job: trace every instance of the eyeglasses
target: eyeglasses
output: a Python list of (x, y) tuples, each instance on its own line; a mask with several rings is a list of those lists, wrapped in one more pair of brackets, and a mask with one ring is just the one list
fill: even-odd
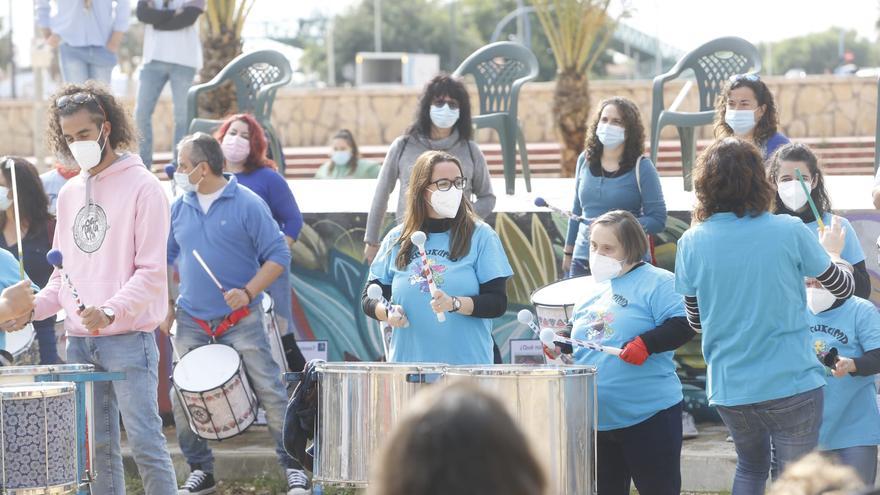
[(739, 81), (744, 80), (752, 82), (756, 82), (760, 81), (760, 76), (755, 73), (748, 73), (744, 74), (736, 74), (729, 77), (729, 82), (734, 83)]
[(436, 98), (432, 101), (432, 105), (436, 107), (441, 107), (445, 105), (443, 104), (448, 104), (450, 109), (455, 110), (459, 108), (459, 104), (456, 100), (449, 98)]
[(444, 192), (450, 190), (453, 186), (457, 189), (462, 190), (467, 186), (467, 178), (462, 177), (458, 177), (453, 180), (445, 179), (441, 179), (431, 182), (430, 185), (436, 185), (437, 189)]

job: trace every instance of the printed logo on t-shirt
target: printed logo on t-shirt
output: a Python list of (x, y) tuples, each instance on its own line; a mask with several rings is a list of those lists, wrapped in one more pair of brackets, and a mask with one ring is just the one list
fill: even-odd
[(109, 227), (106, 215), (103, 209), (97, 204), (90, 203), (80, 209), (75, 218), (73, 229), (74, 241), (78, 248), (87, 253), (92, 253), (98, 250), (102, 245)]
[(626, 307), (628, 304), (628, 300), (624, 297), (618, 294), (614, 294), (612, 298), (615, 303), (622, 307)]
[(848, 338), (846, 334), (842, 330), (835, 328), (822, 324), (818, 324), (810, 327), (811, 333), (824, 333), (839, 341), (842, 344), (848, 344)]
[[(411, 264), (410, 284), (414, 286), (418, 285), (421, 292), (429, 294), (430, 290), (426, 272), (423, 270), (423, 266), (420, 260)], [(428, 267), (432, 274), (434, 284), (440, 289), (444, 282), (444, 274), (447, 268), (444, 264), (439, 264), (434, 260), (428, 257)]]
[(600, 342), (614, 335), (615, 332), (611, 324), (614, 320), (614, 314), (609, 311), (591, 311), (587, 312), (583, 319), (586, 323), (586, 337), (588, 341), (595, 342)]

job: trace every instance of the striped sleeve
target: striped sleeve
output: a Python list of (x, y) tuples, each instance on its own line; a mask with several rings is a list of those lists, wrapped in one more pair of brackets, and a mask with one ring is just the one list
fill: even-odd
[(689, 325), (695, 332), (700, 333), (702, 331), (698, 304), (696, 296), (685, 296), (685, 308), (687, 320)]
[(822, 286), (828, 290), (839, 300), (847, 299), (853, 295), (855, 288), (854, 278), (850, 271), (842, 268), (833, 262), (817, 279)]

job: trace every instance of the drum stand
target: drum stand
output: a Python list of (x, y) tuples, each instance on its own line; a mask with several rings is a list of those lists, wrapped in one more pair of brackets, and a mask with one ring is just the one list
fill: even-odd
[(35, 376), (35, 382), (74, 382), (76, 386), (75, 398), (76, 402), (77, 473), (79, 473), (80, 478), (77, 489), (77, 495), (90, 495), (89, 485), (95, 478), (92, 453), (90, 447), (89, 434), (94, 435), (94, 427), (93, 423), (94, 415), (87, 415), (87, 405), (92, 402), (92, 383), (108, 381), (125, 380), (127, 376), (122, 372), (84, 372), (80, 373), (49, 373)]

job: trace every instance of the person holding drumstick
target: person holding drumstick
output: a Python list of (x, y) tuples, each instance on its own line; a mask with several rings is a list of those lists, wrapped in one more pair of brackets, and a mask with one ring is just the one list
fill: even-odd
[(786, 464), (817, 447), (823, 407), (824, 373), (810, 345), (810, 334), (805, 313), (807, 301), (803, 279), (815, 277), (838, 301), (852, 296), (855, 284), (848, 264), (840, 258), (846, 236), (836, 216), (818, 237), (797, 217), (769, 214), (775, 191), (766, 174), (763, 158), (754, 144), (731, 136), (711, 144), (698, 158), (693, 176), (697, 202), (693, 214), (693, 224), (678, 242), (675, 272), (675, 289), (684, 297), (690, 325), (699, 332), (702, 328), (702, 350), (708, 366), (707, 397), (731, 432), (738, 458), (732, 494), (763, 494), (770, 467), (770, 444), (774, 443), (781, 473)]
[[(507, 307), (506, 281), (513, 273), (497, 234), (476, 216), (469, 200), (462, 196), (467, 187), (467, 179), (458, 158), (445, 152), (429, 151), (419, 156), (414, 165), (406, 198), (406, 207), (402, 223), (387, 234), (370, 269), (368, 285), (377, 283), (382, 289), (384, 302), (370, 299), (365, 287), (362, 306), (366, 315), (380, 321), (386, 321), (394, 328), (388, 360), (392, 362), (436, 362), (454, 364), (493, 364), (492, 319), (502, 315)], [(421, 236), (423, 249), (418, 246)]]
[[(674, 274), (642, 261), (649, 244), (641, 223), (632, 213), (617, 209), (597, 217), (590, 226), (590, 270), (597, 283), (574, 310), (572, 338), (623, 349), (619, 356), (581, 347), (574, 351), (575, 363), (596, 366), (599, 370), (597, 386), (599, 404), (597, 446), (598, 495), (629, 495), (632, 481), (641, 494), (677, 495), (681, 489), (680, 456), (682, 441), (682, 391), (673, 360), (673, 351), (693, 338), (695, 332), (688, 326), (682, 299), (674, 292)], [(564, 346), (556, 346), (561, 352), (570, 351)]]
[[(178, 260), (180, 287), (176, 313), (170, 306), (166, 325), (177, 319), (177, 333), (174, 338), (175, 349), (183, 358), (191, 349), (214, 342), (232, 347), (240, 353), (253, 389), (267, 416), (269, 430), (275, 441), (279, 461), (285, 470), (290, 495), (304, 495), (310, 492), (310, 483), (303, 470), (295, 469), (295, 462), (284, 450), (281, 433), (287, 398), (279, 367), (272, 357), (262, 318), (261, 303), (262, 294), (290, 263), (290, 253), (283, 236), (264, 201), (255, 193), (239, 184), (235, 175), (224, 175), (224, 156), (220, 143), (204, 132), (184, 137), (178, 147), (178, 168), (173, 177), (178, 187), (185, 192), (171, 206), (171, 227), (168, 239), (168, 266)], [(171, 392), (176, 428), (181, 449), (191, 468), (190, 475), (177, 493), (182, 494), (214, 493), (213, 456), (207, 441), (198, 437), (188, 426), (188, 421), (176, 394)]]

